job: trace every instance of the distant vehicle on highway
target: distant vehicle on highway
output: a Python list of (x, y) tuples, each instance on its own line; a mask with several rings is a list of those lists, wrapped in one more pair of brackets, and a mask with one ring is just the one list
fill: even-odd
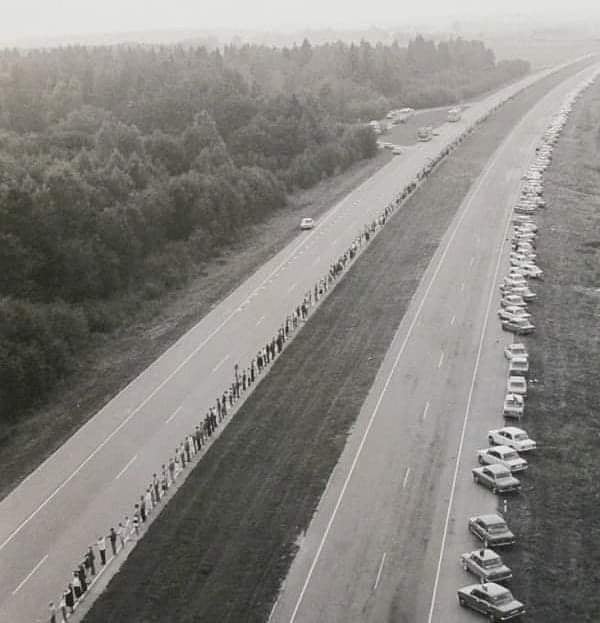
[(393, 155), (400, 155), (404, 152), (403, 151), (400, 146), (397, 145), (393, 147), (392, 152)]
[(450, 122), (456, 122), (460, 121), (462, 114), (461, 108), (459, 107), (453, 107), (448, 110), (447, 117), (447, 121)]
[(417, 136), (417, 140), (421, 142), (425, 142), (431, 140), (433, 135), (433, 130), (432, 126), (424, 126), (419, 128), (418, 128), (416, 136)]
[(511, 419), (521, 419), (524, 414), (524, 398), (518, 394), (507, 393), (504, 400), (503, 407), (503, 417)]
[(460, 605), (483, 614), (493, 623), (498, 623), (513, 620), (525, 614), (525, 608), (523, 604), (514, 598), (511, 592), (505, 586), (491, 582), (490, 583), (476, 584), (464, 587), (458, 590), (458, 600)]
[(504, 352), (504, 356), (510, 361), (514, 357), (528, 358), (528, 353), (526, 348), (523, 343), (513, 343), (505, 347)]
[(499, 547), (513, 545), (516, 541), (515, 535), (509, 529), (503, 518), (497, 514), (484, 514), (471, 517), (468, 522), (469, 531), (477, 538), (484, 543), (485, 546)]
[(502, 329), (513, 333), (517, 335), (525, 335), (533, 333), (535, 330), (535, 326), (527, 319), (512, 319), (510, 320), (502, 321)]
[(310, 217), (306, 217), (301, 219), (300, 228), (303, 230), (308, 230), (313, 229), (315, 225), (315, 221), (311, 218)]
[(498, 464), (509, 470), (512, 474), (527, 469), (528, 465), (527, 461), (521, 457), (514, 449), (507, 446), (499, 445), (477, 451), (478, 461), (481, 465), (489, 465)]
[(480, 484), (490, 489), (493, 494), (501, 494), (520, 491), (521, 486), (520, 481), (514, 477), (509, 469), (500, 464), (492, 464), (481, 467), (473, 468), (472, 473), (475, 484)]
[(535, 450), (537, 446), (536, 442), (530, 438), (525, 430), (516, 427), (509, 426), (488, 431), (488, 441), (490, 445), (504, 445), (513, 448), (519, 453), (529, 451)]
[(504, 582), (509, 581), (512, 577), (512, 572), (510, 568), (504, 564), (502, 558), (493, 550), (488, 548), (484, 548), (461, 554), (460, 561), (464, 569), (478, 578), (481, 583), (493, 581), (496, 582)]

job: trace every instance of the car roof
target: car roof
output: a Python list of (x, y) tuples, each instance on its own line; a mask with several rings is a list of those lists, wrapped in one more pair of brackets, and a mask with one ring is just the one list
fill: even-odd
[(495, 463), (497, 464), (493, 464), (487, 465), (482, 469), (486, 469), (494, 473), (508, 473), (508, 472), (507, 468), (502, 465)]
[(517, 434), (524, 433), (526, 432), (524, 430), (517, 427), (509, 426), (498, 429), (500, 431), (504, 431), (509, 432), (513, 434)]
[(495, 450), (503, 453), (509, 452), (512, 453), (516, 451), (512, 448), (508, 446), (504, 445), (498, 445), (487, 449), (490, 450)]
[(477, 557), (484, 561), (495, 560), (499, 558), (499, 556), (494, 550), (490, 549), (479, 549), (471, 552), (472, 555), (477, 555)]
[(503, 518), (497, 514), (483, 514), (474, 518), (479, 519), (484, 523), (489, 525), (494, 524), (500, 524), (498, 523), (506, 524)]

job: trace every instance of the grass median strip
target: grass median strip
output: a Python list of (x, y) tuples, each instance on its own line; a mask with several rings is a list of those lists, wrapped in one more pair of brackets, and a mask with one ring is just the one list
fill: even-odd
[(510, 504), (508, 520), (511, 528), (518, 536), (518, 548), (506, 559), (513, 568), (515, 595), (527, 605), (531, 615), (528, 620), (549, 623), (600, 621), (600, 595), (598, 591), (600, 552), (600, 466), (598, 450), (600, 439), (600, 386), (597, 379), (600, 366), (600, 175), (598, 166), (600, 115), (600, 84), (595, 83), (575, 107), (554, 152), (552, 163), (544, 175), (547, 207), (536, 216), (539, 232), (537, 251), (545, 279), (535, 289), (539, 299), (531, 308), (537, 329), (534, 337), (528, 341), (533, 382), (528, 391), (526, 415), (523, 425), (539, 445), (525, 478), (523, 495)]
[(295, 543), (308, 524), (391, 341), (423, 273), (466, 193), (506, 134), (530, 106), (574, 69), (544, 80), (513, 99), (479, 127), (394, 216), (271, 369), (268, 378), (260, 384), (155, 522), (85, 618), (86, 623), (115, 620), (138, 621), (265, 621), (296, 549)]

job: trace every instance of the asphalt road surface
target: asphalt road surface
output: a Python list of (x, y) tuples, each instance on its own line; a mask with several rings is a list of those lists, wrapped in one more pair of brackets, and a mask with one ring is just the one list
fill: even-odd
[(499, 307), (499, 284), (508, 269), (510, 211), (518, 196), (520, 180), (552, 115), (557, 112), (565, 95), (595, 70), (589, 69), (562, 83), (530, 110), (495, 153), (463, 203), (431, 263), (402, 322), (310, 526), (302, 541), (271, 616), (271, 623), (357, 622), (446, 623), (481, 620), (481, 616), (459, 608), (455, 592), (459, 587), (477, 582), (459, 566), (459, 555), (479, 546), (466, 528), (469, 516), (496, 511), (500, 499), (472, 482), (471, 468), (477, 466), (476, 451), (487, 446), (487, 430), (505, 425), (501, 413), (507, 373), (502, 347), (513, 340), (501, 330), (496, 312)]
[[(190, 433), (217, 396), (230, 384), (235, 362), (244, 367), (319, 278), (326, 274), (332, 261), (346, 250), (355, 236), (415, 176), (425, 163), (491, 107), (536, 79), (534, 75), (470, 106), (459, 123), (444, 125), (433, 141), (415, 146), (408, 155), (398, 156), (324, 215), (313, 231), (305, 232), (263, 266), (122, 391), (0, 503), (0, 621), (28, 623), (45, 614), (48, 602), (57, 599), (88, 546), (126, 515), (131, 515), (133, 504), (185, 434)], [(455, 360), (460, 361), (471, 355), (460, 355), (468, 345), (460, 342), (458, 329), (445, 337), (438, 347), (445, 350), (445, 360), (440, 367), (445, 374)], [(413, 380), (417, 384), (416, 370), (427, 370), (430, 363), (425, 358), (441, 356), (426, 350), (414, 359)], [(434, 436), (439, 406), (430, 394), (431, 415), (422, 432)], [(465, 379), (457, 379), (453, 400), (461, 404)], [(418, 476), (416, 464), (407, 484), (407, 492), (419, 495), (413, 484)], [(480, 313), (476, 292), (469, 287), (474, 312)], [(406, 453), (396, 454), (402, 479)], [(452, 313), (464, 316), (465, 295)], [(424, 409), (416, 393), (411, 400), (411, 409)], [(482, 229), (492, 238), (496, 233), (487, 222)], [(368, 541), (360, 545), (369, 548), (369, 560), (376, 550)], [(479, 273), (483, 265), (478, 261), (473, 269)], [(436, 305), (436, 313), (442, 314), (444, 307)]]

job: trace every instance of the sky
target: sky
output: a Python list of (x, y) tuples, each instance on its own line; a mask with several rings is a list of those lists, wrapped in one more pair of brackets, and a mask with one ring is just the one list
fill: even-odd
[(55, 36), (67, 34), (104, 33), (174, 29), (197, 30), (214, 29), (249, 29), (268, 30), (302, 28), (362, 28), (370, 26), (393, 27), (413, 19), (474, 15), (479, 16), (512, 13), (538, 14), (559, 13), (569, 17), (589, 11), (600, 16), (600, 0), (368, 0), (269, 0), (0, 0), (0, 37), (11, 40), (32, 36)]

